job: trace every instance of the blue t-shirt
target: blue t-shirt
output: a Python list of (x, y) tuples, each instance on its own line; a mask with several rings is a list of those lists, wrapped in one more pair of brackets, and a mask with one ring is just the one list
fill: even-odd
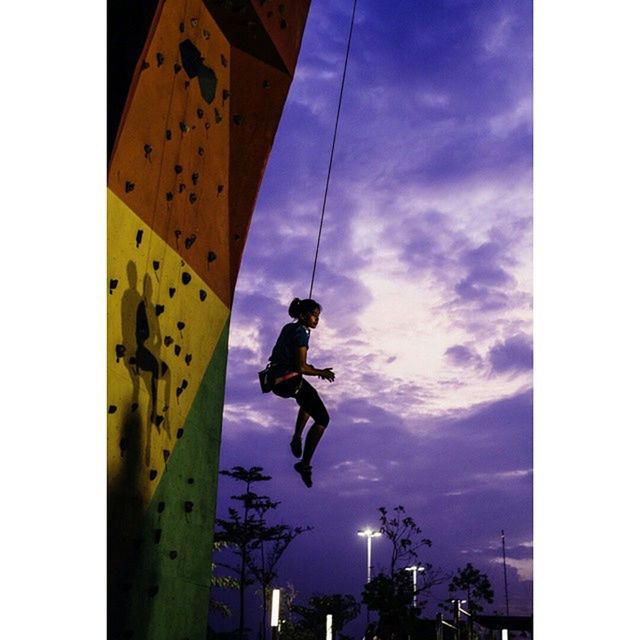
[(299, 347), (308, 347), (310, 330), (302, 324), (298, 322), (292, 322), (283, 327), (277, 340), (269, 359), (275, 375), (281, 375), (295, 370), (296, 366), (296, 352)]

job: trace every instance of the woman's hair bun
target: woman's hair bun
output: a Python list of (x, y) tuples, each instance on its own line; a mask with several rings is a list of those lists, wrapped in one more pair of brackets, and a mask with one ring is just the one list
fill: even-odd
[(298, 298), (294, 298), (289, 307), (288, 314), (293, 318), (299, 318), (300, 315), (304, 313), (310, 313), (317, 309), (322, 309), (321, 305), (313, 299), (306, 299), (302, 300)]
[(301, 300), (296, 296), (290, 304), (288, 311), (289, 316), (293, 318), (297, 318), (299, 316), (300, 312)]

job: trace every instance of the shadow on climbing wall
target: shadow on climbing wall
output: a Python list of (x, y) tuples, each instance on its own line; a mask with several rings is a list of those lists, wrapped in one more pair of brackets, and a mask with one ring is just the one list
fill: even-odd
[[(133, 628), (145, 628), (146, 624), (140, 617), (148, 617), (148, 607), (135, 608), (136, 622), (131, 620), (132, 591), (134, 582), (141, 573), (144, 554), (143, 524), (146, 513), (146, 500), (140, 483), (155, 471), (150, 471), (153, 433), (163, 430), (171, 437), (168, 414), (171, 374), (170, 369), (160, 357), (162, 336), (156, 310), (152, 303), (153, 295), (153, 279), (148, 273), (143, 276), (142, 292), (139, 291), (139, 278), (136, 263), (130, 260), (127, 265), (128, 288), (123, 292), (120, 309), (122, 337), (116, 349), (117, 361), (123, 360), (131, 383), (130, 400), (123, 414), (119, 443), (120, 463), (117, 473), (110, 482), (108, 493), (108, 639), (132, 638)], [(141, 394), (141, 379), (146, 393)], [(161, 402), (159, 389), (163, 390)]]

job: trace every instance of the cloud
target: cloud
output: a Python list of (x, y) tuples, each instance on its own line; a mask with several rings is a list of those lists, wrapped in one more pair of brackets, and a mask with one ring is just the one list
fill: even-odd
[(496, 374), (513, 373), (532, 370), (533, 364), (533, 351), (530, 337), (523, 335), (517, 335), (496, 344), (492, 347), (489, 353), (489, 358), (492, 372)]
[(477, 367), (482, 360), (480, 356), (472, 348), (462, 345), (454, 345), (446, 350), (445, 354), (454, 365), (464, 367)]

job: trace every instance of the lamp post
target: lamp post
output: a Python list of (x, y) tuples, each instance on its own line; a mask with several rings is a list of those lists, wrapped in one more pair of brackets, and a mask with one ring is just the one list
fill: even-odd
[(417, 606), (417, 573), (425, 571), (424, 567), (413, 565), (404, 569), (407, 571), (411, 571), (413, 575), (412, 574), (413, 584), (413, 607), (416, 608)]
[(367, 583), (371, 582), (371, 544), (372, 538), (381, 536), (382, 535), (380, 531), (374, 531), (369, 528), (362, 530), (358, 530), (357, 534), (362, 537), (367, 537)]
[(271, 633), (272, 640), (278, 640), (279, 622), (280, 596), (280, 589), (272, 589), (271, 612), (271, 627), (272, 635)]

